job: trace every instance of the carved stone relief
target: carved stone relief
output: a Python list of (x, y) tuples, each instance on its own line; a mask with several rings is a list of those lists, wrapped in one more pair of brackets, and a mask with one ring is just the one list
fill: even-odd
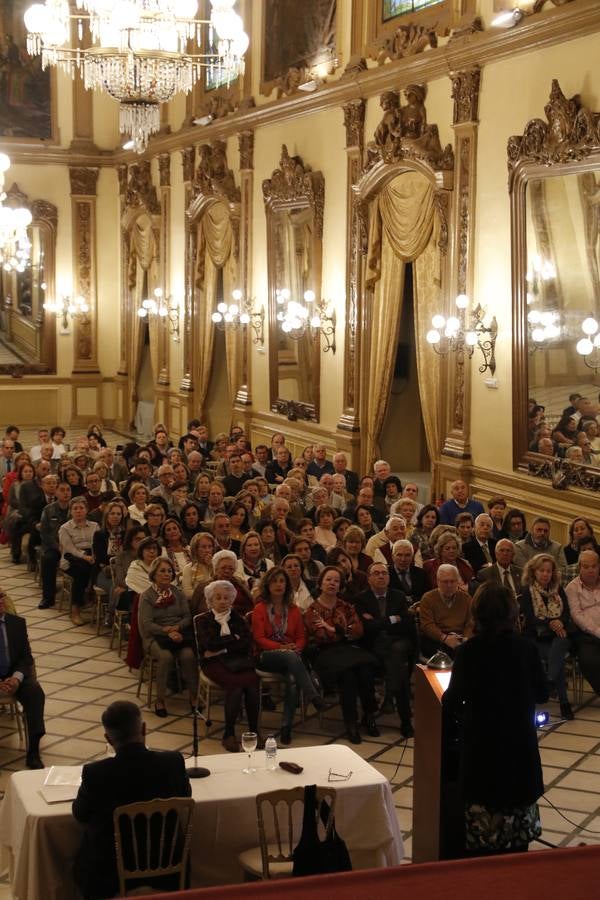
[(480, 33), (485, 30), (483, 21), (478, 15), (465, 25), (460, 26), (457, 28), (452, 30), (448, 42), (450, 44), (460, 41), (466, 42), (472, 35)]
[(152, 181), (150, 161), (144, 160), (129, 166), (129, 176), (125, 198), (127, 207), (137, 207), (141, 206), (145, 208), (150, 215), (160, 214), (160, 204), (158, 198), (156, 189)]
[(254, 168), (254, 131), (249, 130), (238, 133), (238, 141), (240, 157), (240, 169), (245, 170), (249, 170)]
[(541, 119), (533, 119), (528, 122), (522, 135), (514, 135), (509, 138), (507, 149), (509, 174), (509, 179), (519, 163), (527, 163), (547, 165), (578, 160), (600, 151), (600, 113), (595, 113), (583, 105), (578, 94), (568, 100), (561, 89), (558, 80), (553, 79), (549, 100), (544, 109), (547, 118), (546, 122)]
[(344, 124), (346, 131), (346, 148), (357, 147), (362, 151), (364, 140), (364, 127), (366, 104), (365, 99), (355, 99), (348, 102), (343, 106), (344, 118)]
[(160, 184), (161, 187), (166, 187), (170, 186), (170, 174), (171, 158), (169, 153), (159, 154), (158, 160)]
[(475, 122), (478, 118), (478, 105), (481, 74), (479, 67), (473, 67), (472, 69), (450, 73), (452, 88), (451, 95), (454, 101), (453, 125), (468, 122)]
[(380, 160), (389, 163), (404, 159), (421, 160), (435, 169), (450, 170), (454, 169), (454, 156), (451, 144), (442, 149), (437, 125), (428, 125), (425, 103), (427, 89), (426, 85), (410, 84), (403, 91), (407, 104), (401, 105), (400, 92), (396, 90), (385, 91), (381, 96), (380, 101), (384, 114), (374, 133), (374, 139), (367, 148), (367, 164), (369, 169)]
[(97, 183), (99, 172), (99, 168), (86, 168), (70, 167), (69, 172), (71, 191), (71, 195), (76, 196), (95, 196)]
[(221, 198), (229, 202), (240, 203), (240, 189), (236, 186), (233, 172), (228, 166), (226, 151), (226, 143), (222, 141), (216, 141), (212, 144), (203, 144), (200, 149), (200, 157), (194, 178), (192, 187), (194, 195), (199, 194)]
[(274, 171), (270, 179), (263, 181), (262, 187), (264, 199), (266, 203), (274, 201), (295, 201), (306, 200), (314, 210), (314, 217), (315, 237), (321, 240), (323, 233), (324, 194), (324, 182), (321, 174), (312, 172), (311, 168), (305, 165), (299, 156), (290, 157), (287, 147), (284, 143), (279, 168)]
[[(383, 65), (387, 60), (396, 60), (420, 53), (430, 48), (436, 48), (438, 44), (438, 25), (421, 25), (414, 23), (407, 23), (399, 26), (391, 37), (384, 39), (370, 48), (370, 58), (376, 60), (379, 65)], [(440, 35), (447, 34), (447, 29), (442, 29)]]
[(445, 256), (448, 250), (449, 226), (449, 195), (448, 191), (442, 190), (436, 190), (434, 193), (434, 201), (440, 225), (440, 230), (438, 244), (441, 253)]
[(182, 150), (182, 158), (183, 178), (184, 182), (190, 182), (194, 179), (195, 157), (195, 147), (187, 147)]
[(126, 192), (127, 188), (128, 173), (128, 169), (127, 165), (121, 165), (117, 167), (117, 173), (119, 188), (119, 192), (120, 196), (124, 196)]
[[(95, 287), (93, 283), (92, 210), (91, 203), (84, 201), (75, 201), (76, 212), (75, 227), (74, 231), (76, 236), (76, 267), (77, 293), (84, 298), (92, 309)], [(93, 357), (93, 340), (91, 316), (86, 314), (76, 319), (76, 364), (80, 361), (90, 361)]]

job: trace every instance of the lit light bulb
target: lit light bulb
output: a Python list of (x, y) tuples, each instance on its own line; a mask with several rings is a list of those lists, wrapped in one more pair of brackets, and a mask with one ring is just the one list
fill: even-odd
[(286, 320), (282, 322), (282, 332), (287, 333), (291, 332), (292, 328), (291, 324)]
[(436, 329), (432, 329), (427, 332), (426, 337), (427, 342), (431, 344), (436, 344), (440, 342), (441, 338), (440, 332)]
[(320, 316), (316, 315), (311, 317), (310, 322), (311, 327), (315, 328), (315, 329), (320, 327), (321, 325), (321, 321)]
[(590, 335), (595, 334), (598, 330), (598, 322), (594, 318), (590, 316), (583, 320), (581, 326), (582, 330), (586, 335)]
[(233, 322), (233, 316), (230, 312), (226, 312), (224, 315), (224, 320), (227, 324)]
[(535, 325), (540, 323), (541, 319), (541, 315), (539, 310), (533, 310), (529, 312), (527, 317), (530, 324)]
[(466, 309), (469, 303), (468, 298), (466, 294), (459, 294), (456, 298), (456, 304), (457, 308), (462, 309)]
[(215, 323), (220, 323), (222, 319), (222, 316), (220, 312), (214, 312), (211, 317), (212, 321)]
[(438, 314), (433, 316), (432, 323), (433, 327), (437, 330), (442, 329), (446, 325), (446, 321), (444, 316)]
[(446, 330), (451, 333), (455, 333), (459, 330), (460, 326), (460, 322), (457, 317), (450, 316), (446, 323)]
[(538, 328), (533, 329), (531, 334), (532, 340), (537, 343), (541, 343), (545, 340), (546, 334), (545, 329), (540, 327), (536, 327)]
[(465, 335), (465, 341), (468, 346), (475, 346), (478, 340), (477, 333), (473, 331), (468, 331)]
[(158, 309), (158, 315), (162, 318), (166, 317), (168, 315), (168, 311), (166, 307), (161, 305)]
[(239, 303), (242, 299), (243, 295), (242, 291), (239, 289), (234, 289), (232, 292), (232, 299)]
[(223, 302), (221, 302), (217, 305), (217, 309), (219, 313), (224, 314), (227, 310), (227, 304)]
[(576, 344), (576, 349), (579, 355), (586, 356), (593, 352), (593, 346), (592, 341), (588, 338), (583, 338)]
[(249, 324), (250, 320), (250, 317), (248, 313), (242, 313), (240, 316), (240, 323), (245, 325)]
[(308, 290), (304, 292), (304, 298), (305, 302), (310, 303), (314, 302), (315, 300), (315, 292), (311, 290)]
[(236, 316), (239, 312), (239, 308), (237, 304), (231, 304), (229, 308), (229, 311), (232, 316)]
[(281, 297), (284, 302), (289, 300), (291, 295), (290, 290), (286, 288), (282, 288), (280, 292)]

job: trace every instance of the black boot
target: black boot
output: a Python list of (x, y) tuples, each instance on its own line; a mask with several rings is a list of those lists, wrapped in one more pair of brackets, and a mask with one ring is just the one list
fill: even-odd
[(401, 723), (400, 727), (401, 733), (404, 738), (408, 738), (414, 736), (414, 730), (412, 724), (412, 715), (408, 685), (400, 693), (396, 695), (396, 703)]

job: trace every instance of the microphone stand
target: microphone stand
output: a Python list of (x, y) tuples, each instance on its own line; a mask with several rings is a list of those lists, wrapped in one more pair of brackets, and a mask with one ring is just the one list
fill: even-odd
[(197, 765), (199, 744), (198, 719), (202, 719), (205, 723), (207, 728), (211, 726), (212, 722), (205, 717), (195, 706), (192, 711), (193, 721), (193, 740), (192, 753), (195, 765), (186, 769), (189, 779), (206, 777), (211, 774), (209, 769)]

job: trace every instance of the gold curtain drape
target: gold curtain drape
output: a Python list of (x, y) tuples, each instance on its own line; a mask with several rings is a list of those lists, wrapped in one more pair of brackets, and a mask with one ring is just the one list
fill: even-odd
[[(132, 299), (131, 373), (134, 398), (142, 360), (143, 344), (143, 320), (136, 314), (143, 300), (152, 297), (154, 289), (160, 286), (160, 278), (158, 252), (151, 219), (146, 215), (142, 215), (133, 224), (130, 231), (129, 248), (129, 287)], [(159, 372), (158, 329), (161, 324), (153, 317), (148, 318), (150, 357), (154, 379), (158, 378)]]
[(366, 287), (372, 291), (370, 341), (369, 355), (366, 369), (365, 414), (366, 438), (363, 451), (365, 464), (372, 463), (380, 454), (379, 440), (389, 403), (402, 305), (405, 264), (415, 261), (415, 331), (420, 395), (428, 449), (432, 460), (439, 450), (439, 429), (436, 385), (438, 358), (430, 352), (425, 358), (422, 346), (431, 315), (429, 310), (436, 305), (440, 290), (439, 255), (433, 186), (419, 173), (407, 172), (400, 175), (382, 189), (371, 205), (366, 281)]
[[(237, 275), (234, 252), (234, 237), (228, 207), (220, 202), (212, 205), (206, 210), (198, 225), (198, 235), (194, 282), (200, 301), (198, 305), (198, 327), (196, 339), (196, 368), (195, 377), (198, 414), (203, 416), (212, 370), (214, 346), (214, 327), (211, 317), (217, 306), (218, 272), (222, 269), (224, 300), (230, 303), (231, 293), (236, 284)], [(230, 395), (233, 402), (240, 384), (240, 367), (239, 338), (237, 332), (227, 333), (226, 338), (227, 373)]]

